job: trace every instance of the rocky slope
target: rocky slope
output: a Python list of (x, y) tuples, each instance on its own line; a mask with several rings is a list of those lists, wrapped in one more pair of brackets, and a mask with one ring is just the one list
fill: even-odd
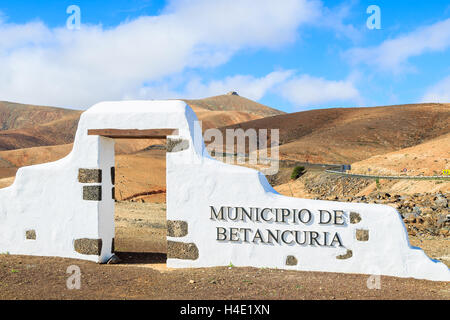
[(377, 183), (373, 180), (343, 177), (322, 172), (308, 172), (296, 180), (292, 180), (281, 185), (275, 186), (276, 191), (287, 196), (336, 201), (383, 204), (389, 205), (397, 209), (404, 219), (412, 236), (427, 234), (433, 236), (441, 236), (445, 238), (450, 237), (450, 209), (449, 205), (450, 195), (450, 182), (434, 181), (408, 181), (409, 184), (424, 183), (437, 186), (437, 189), (421, 187), (422, 192), (410, 193), (403, 191), (397, 192), (393, 187), (397, 181), (390, 185), (393, 181), (382, 180)]

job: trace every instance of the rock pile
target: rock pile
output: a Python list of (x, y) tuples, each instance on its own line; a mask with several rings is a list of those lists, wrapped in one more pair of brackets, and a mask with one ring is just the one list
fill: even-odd
[(401, 215), (407, 227), (409, 235), (426, 235), (450, 237), (450, 214), (449, 201), (450, 195), (441, 193), (433, 194), (393, 195), (383, 192), (377, 192), (367, 196), (325, 197), (326, 200), (349, 202), (372, 203), (389, 205), (397, 209)]
[(349, 196), (358, 194), (362, 190), (370, 185), (374, 181), (367, 179), (363, 179), (350, 177), (345, 177), (323, 173), (308, 172), (303, 176), (301, 178), (304, 185), (308, 193), (321, 195), (321, 197), (331, 197), (339, 194), (340, 195)]

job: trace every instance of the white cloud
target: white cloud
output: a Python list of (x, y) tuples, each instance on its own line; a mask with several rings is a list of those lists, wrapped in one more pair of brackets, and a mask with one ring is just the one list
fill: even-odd
[(227, 77), (221, 80), (214, 80), (207, 82), (198, 77), (194, 77), (184, 84), (182, 89), (174, 89), (179, 86), (180, 81), (169, 82), (163, 81), (142, 87), (136, 92), (129, 93), (129, 98), (150, 99), (170, 99), (183, 97), (189, 99), (195, 99), (223, 94), (230, 91), (237, 91), (240, 95), (253, 100), (260, 100), (268, 94), (284, 98), (297, 107), (320, 107), (327, 104), (352, 103), (356, 102), (359, 106), (363, 103), (358, 90), (355, 86), (354, 83), (359, 81), (361, 75), (356, 72), (352, 73), (344, 80), (336, 81), (313, 77), (305, 74), (301, 75), (297, 75), (295, 70), (281, 70), (271, 72), (264, 76), (258, 77), (250, 75), (236, 75)]
[(286, 71), (275, 71), (270, 73), (265, 76), (259, 78), (249, 75), (239, 75), (228, 77), (222, 80), (215, 80), (206, 84), (202, 83), (199, 79), (195, 79), (189, 82), (186, 87), (186, 96), (193, 98), (212, 96), (222, 94), (231, 91), (236, 91), (243, 96), (253, 100), (259, 100), (271, 90), (278, 85), (286, 81), (293, 73), (293, 71), (288, 70)]
[(345, 80), (336, 81), (313, 77), (305, 74), (301, 75), (296, 75), (294, 70), (283, 70), (281, 71), (274, 71), (262, 77), (255, 77), (251, 75), (236, 75), (225, 78), (221, 80), (214, 80), (206, 82), (197, 77), (190, 79), (181, 90), (175, 90), (179, 82), (169, 83), (163, 81), (159, 83), (142, 87), (136, 92), (131, 93), (129, 97), (144, 99), (169, 99), (182, 97), (189, 99), (195, 99), (223, 94), (230, 91), (237, 91), (240, 95), (253, 100), (260, 100), (268, 94), (281, 97), (298, 107), (319, 107), (331, 103), (343, 103), (356, 102), (362, 105), (362, 100), (358, 91), (354, 84), (358, 80), (359, 76), (357, 73), (353, 73)]
[(338, 38), (346, 37), (354, 41), (360, 40), (362, 38), (363, 34), (361, 29), (357, 29), (354, 25), (345, 23), (346, 19), (351, 16), (351, 13), (357, 2), (353, 0), (349, 2), (343, 2), (332, 8), (323, 7), (321, 11), (321, 17), (314, 22), (319, 26), (327, 28), (333, 30)]
[(179, 85), (179, 80), (169, 84), (166, 80), (152, 85), (144, 86), (137, 91), (139, 92), (130, 93), (128, 97), (137, 97), (141, 99), (170, 99), (182, 97), (188, 99), (196, 99), (223, 94), (230, 91), (237, 91), (240, 95), (253, 100), (259, 100), (275, 88), (289, 79), (293, 74), (294, 70), (287, 70), (283, 71), (275, 71), (261, 77), (255, 77), (251, 75), (238, 75), (230, 76), (220, 80), (214, 80), (207, 82), (198, 77), (193, 77), (185, 84), (183, 89), (179, 90), (174, 89)]
[[(51, 29), (39, 22), (35, 22), (19, 25), (0, 23), (0, 100), (8, 100), (39, 104), (81, 107), (87, 107), (98, 101), (128, 98), (142, 93), (140, 89), (146, 82), (159, 81), (165, 77), (179, 74), (190, 68), (214, 67), (226, 62), (239, 50), (247, 48), (275, 48), (296, 40), (298, 26), (315, 20), (320, 14), (319, 2), (312, 0), (286, 0), (279, 2), (268, 0), (244, 0), (233, 2), (222, 0), (213, 1), (205, 0), (175, 0), (170, 2), (161, 15), (139, 18), (110, 29), (94, 26), (83, 25), (80, 31), (71, 31), (64, 28)], [(206, 92), (215, 92), (220, 88), (238, 84), (246, 88), (251, 96), (260, 96), (264, 90), (276, 78), (274, 74), (252, 86), (248, 85), (252, 78), (231, 78), (205, 85), (193, 82), (190, 86)], [(167, 87), (167, 95), (174, 91)]]
[(280, 92), (282, 96), (298, 107), (317, 106), (330, 103), (358, 102), (361, 100), (359, 92), (351, 80), (344, 80), (336, 81), (313, 77), (309, 75), (301, 75), (294, 78), (281, 85)]
[(436, 84), (428, 88), (426, 92), (422, 98), (422, 102), (427, 102), (446, 103), (450, 103), (450, 76), (448, 76)]
[(347, 56), (348, 60), (355, 64), (362, 63), (372, 66), (375, 66), (387, 71), (399, 72), (409, 68), (408, 63), (409, 58), (421, 55), (427, 52), (433, 52), (444, 51), (450, 47), (450, 18), (428, 26), (422, 27), (408, 34), (403, 35), (393, 39), (386, 40), (378, 46), (367, 48), (355, 48), (348, 51)]

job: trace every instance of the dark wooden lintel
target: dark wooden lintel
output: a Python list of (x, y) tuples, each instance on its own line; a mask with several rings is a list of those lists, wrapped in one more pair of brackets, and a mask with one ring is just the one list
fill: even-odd
[(119, 139), (164, 139), (170, 135), (178, 135), (178, 129), (148, 129), (144, 130), (130, 129), (88, 129), (88, 135), (97, 135), (110, 138)]

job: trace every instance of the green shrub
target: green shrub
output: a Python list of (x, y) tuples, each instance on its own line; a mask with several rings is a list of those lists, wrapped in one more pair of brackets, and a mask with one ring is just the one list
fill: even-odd
[(292, 174), (291, 175), (291, 179), (295, 180), (296, 179), (297, 179), (302, 175), (305, 173), (305, 167), (301, 166), (296, 166), (293, 170)]
[(381, 188), (380, 182), (378, 177), (377, 179), (376, 177), (376, 188), (379, 189)]

